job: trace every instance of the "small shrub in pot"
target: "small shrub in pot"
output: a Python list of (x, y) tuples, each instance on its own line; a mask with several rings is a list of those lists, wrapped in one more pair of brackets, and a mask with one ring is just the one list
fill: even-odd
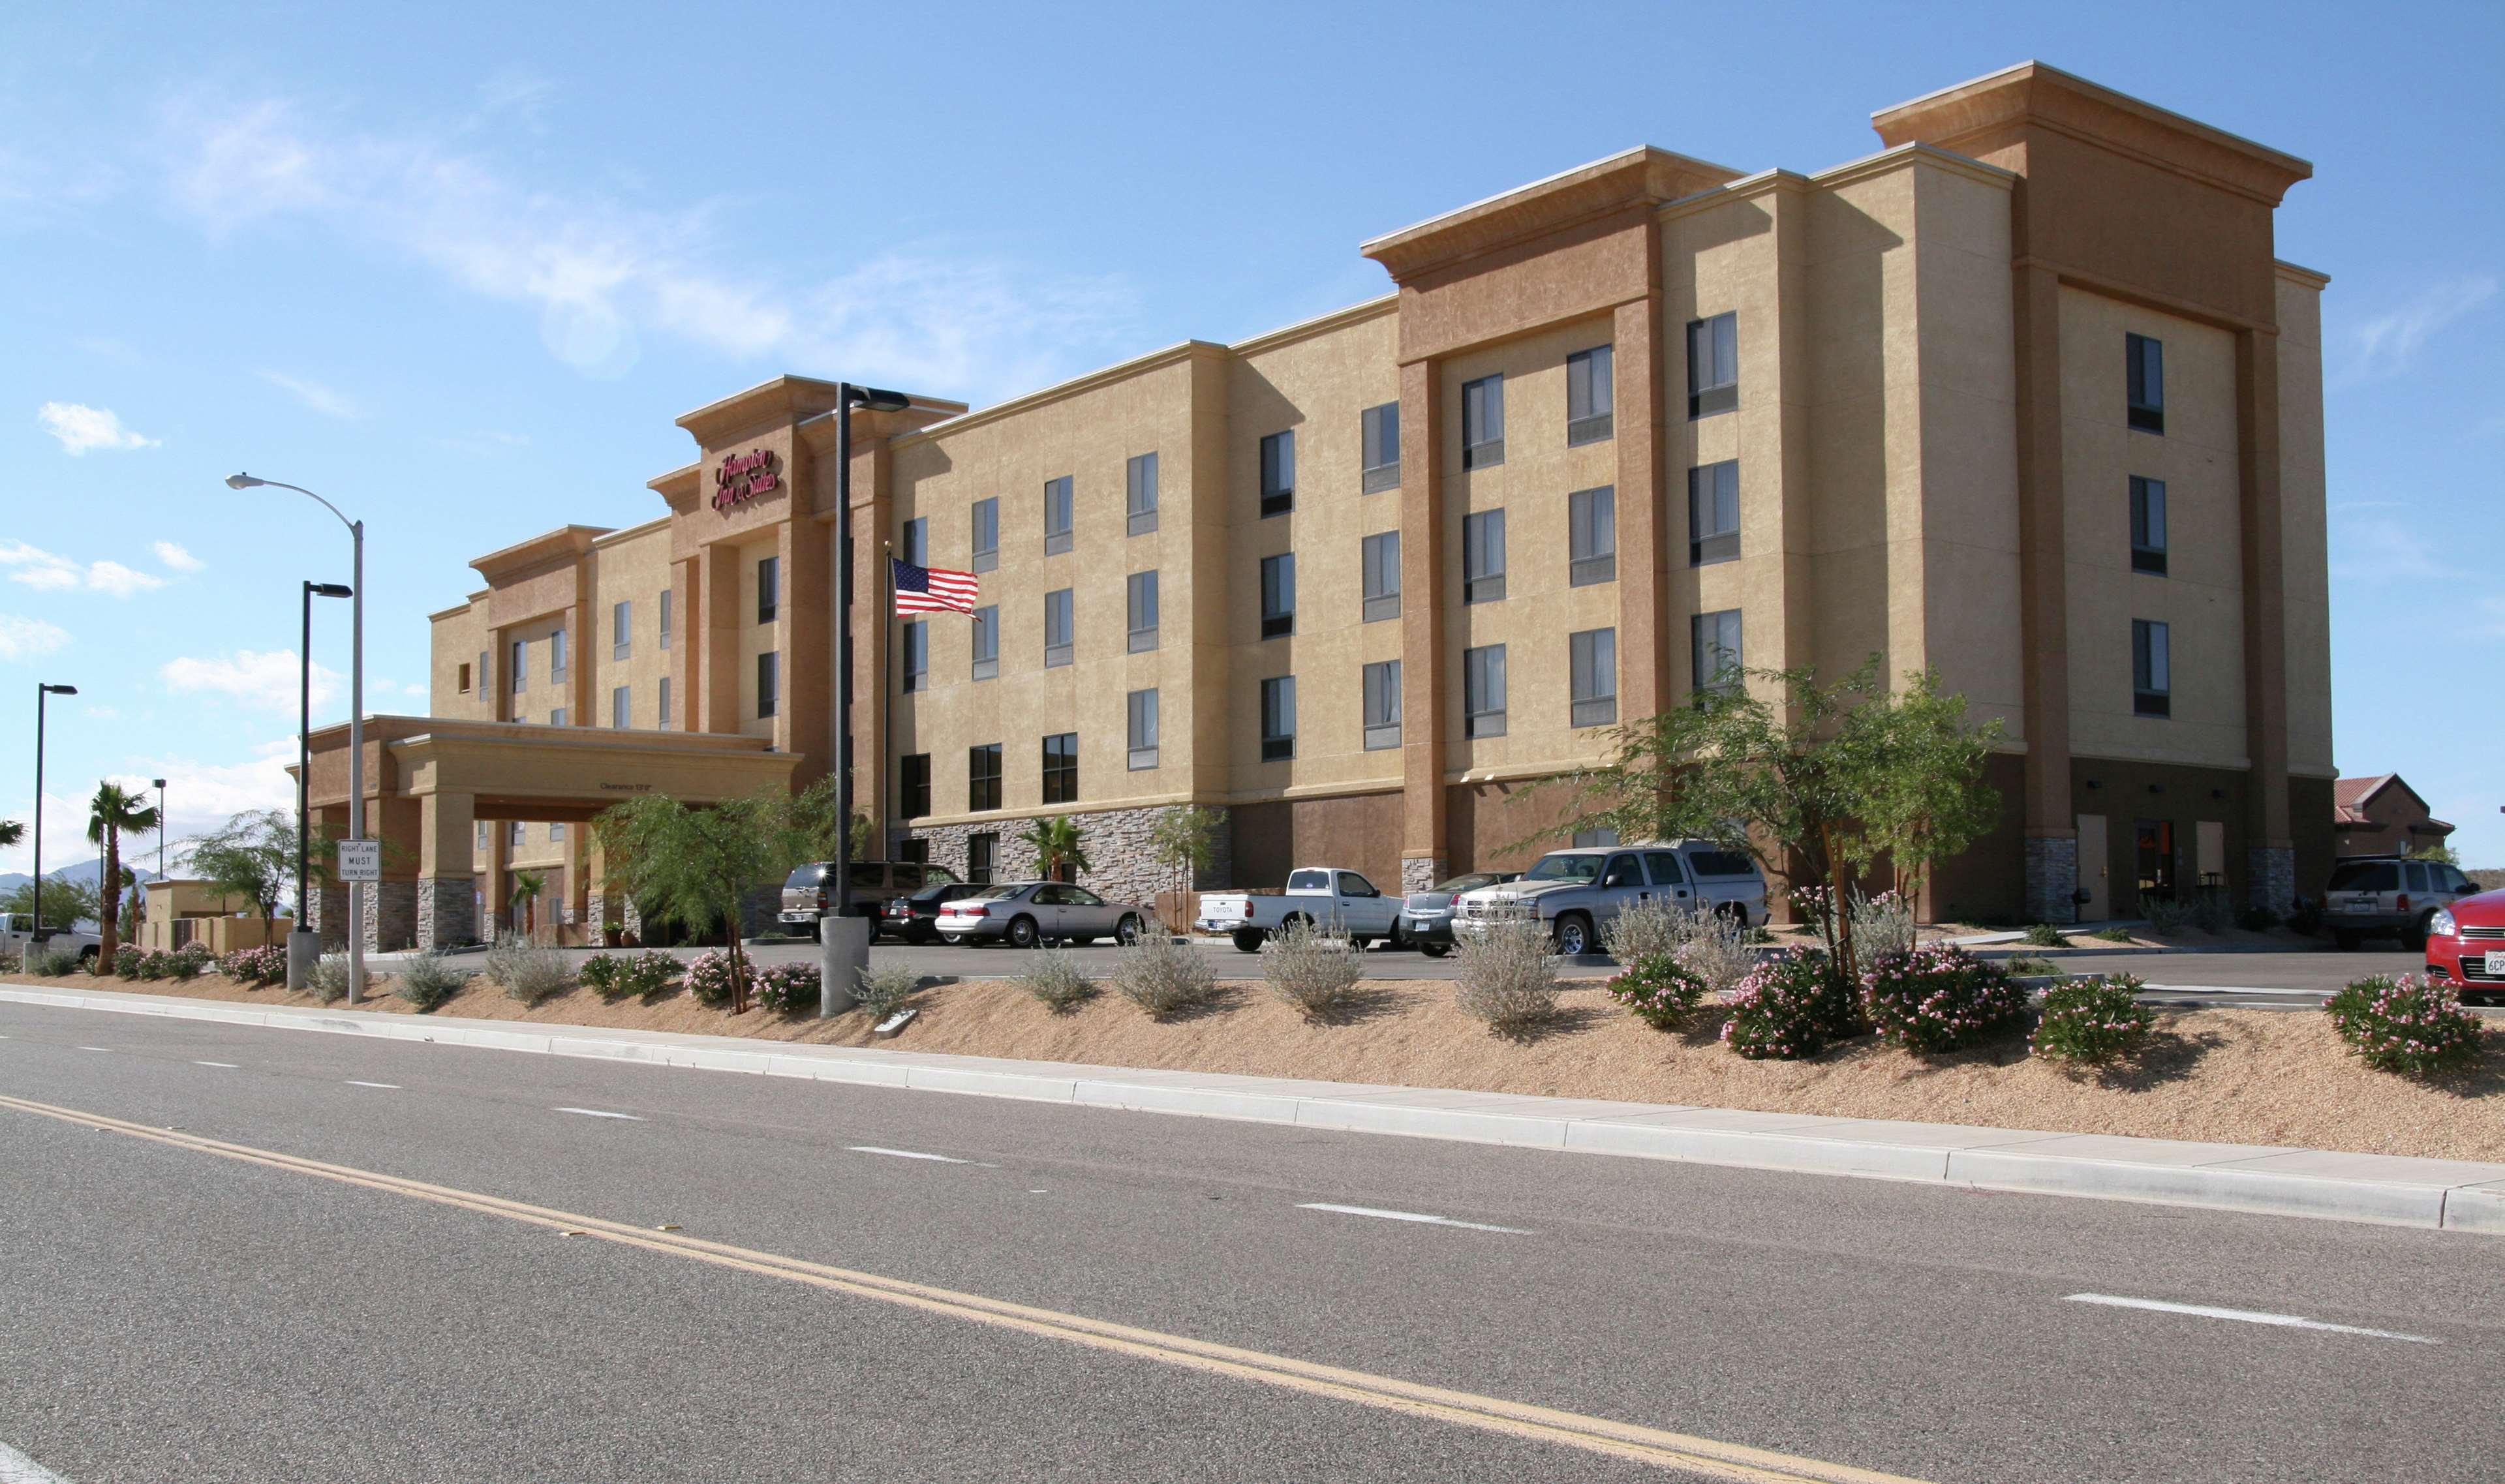
[(1307, 1021), (1329, 1020), (1344, 1015), (1355, 1000), (1360, 974), (1360, 958), (1347, 935), (1319, 927), (1300, 917), (1271, 937), (1261, 949), (1266, 982), (1274, 997), (1296, 1009)]
[(2480, 1058), (2483, 1027), (2480, 1018), (2462, 1007), (2453, 986), (2421, 975), (2408, 974), (2397, 977), (2377, 975), (2352, 982), (2327, 999), (2325, 1008), (2342, 1039), (2365, 1065), (2380, 1070), (2422, 1077), (2469, 1068)]
[(2046, 990), (2030, 1044), (2031, 1053), (2048, 1060), (2081, 1066), (2102, 1066), (2135, 1055), (2146, 1046), (2155, 1024), (2156, 1011), (2135, 1000), (2144, 984), (2133, 975), (2115, 975), (2056, 984)]

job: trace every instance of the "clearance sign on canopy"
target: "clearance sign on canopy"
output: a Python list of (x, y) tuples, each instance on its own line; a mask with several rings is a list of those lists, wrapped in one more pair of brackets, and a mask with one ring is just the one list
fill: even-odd
[(780, 488), (775, 457), (770, 450), (757, 449), (743, 455), (725, 455), (716, 471), (716, 489), (711, 504), (719, 512), (737, 504)]

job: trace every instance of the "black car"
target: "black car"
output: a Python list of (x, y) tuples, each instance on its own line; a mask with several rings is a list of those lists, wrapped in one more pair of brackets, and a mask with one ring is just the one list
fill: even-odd
[(1405, 898), (1398, 922), (1401, 938), (1430, 957), (1442, 957), (1453, 948), (1452, 915), (1456, 899), (1464, 892), (1518, 880), (1521, 872), (1475, 872), (1458, 876), (1423, 891), (1412, 892)]
[(941, 902), (967, 895), (970, 888), (961, 883), (950, 880), (935, 882), (910, 894), (892, 898), (881, 911), (876, 929), (880, 936), (893, 937), (911, 944), (928, 944), (939, 940), (935, 922)]

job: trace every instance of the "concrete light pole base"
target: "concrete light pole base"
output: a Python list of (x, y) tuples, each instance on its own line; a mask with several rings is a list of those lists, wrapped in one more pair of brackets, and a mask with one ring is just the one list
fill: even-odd
[(822, 978), (821, 1018), (840, 1014), (856, 1005), (860, 975), (867, 969), (871, 923), (858, 915), (829, 915), (819, 918), (821, 946), (820, 964)]
[(309, 985), (310, 976), (321, 957), (321, 936), (318, 930), (310, 928), (296, 928), (287, 937), (287, 986), (290, 992), (301, 992)]

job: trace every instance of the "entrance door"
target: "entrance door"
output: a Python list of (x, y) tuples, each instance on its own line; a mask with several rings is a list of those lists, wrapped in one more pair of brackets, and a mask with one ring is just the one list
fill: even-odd
[(2109, 883), (2110, 863), (2106, 817), (2100, 814), (2078, 814), (2076, 818), (2076, 856), (2079, 884), (2087, 894), (2087, 901), (2079, 908), (2079, 921), (2104, 920), (2112, 915)]

